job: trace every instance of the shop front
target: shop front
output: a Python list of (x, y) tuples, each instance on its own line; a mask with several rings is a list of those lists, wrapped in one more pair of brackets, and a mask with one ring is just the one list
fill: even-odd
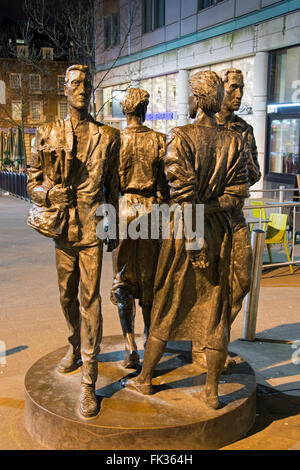
[(299, 152), (300, 144), (300, 46), (296, 46), (289, 48), (270, 52), (269, 81), (267, 115), (267, 134), (266, 157), (266, 181), (273, 183), (278, 183), (287, 184), (292, 186), (296, 185), (296, 176), (300, 170)]

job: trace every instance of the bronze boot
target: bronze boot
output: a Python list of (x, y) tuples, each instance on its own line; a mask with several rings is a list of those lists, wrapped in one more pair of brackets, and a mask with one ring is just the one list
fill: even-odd
[(80, 365), (79, 361), (81, 358), (80, 348), (75, 348), (74, 350), (73, 346), (70, 346), (66, 354), (58, 365), (58, 368), (57, 368), (60, 373), (68, 373), (77, 369)]
[(98, 403), (95, 391), (95, 385), (86, 384), (82, 384), (81, 386), (80, 407), (80, 411), (83, 417), (93, 417), (97, 415), (99, 409), (98, 404)]

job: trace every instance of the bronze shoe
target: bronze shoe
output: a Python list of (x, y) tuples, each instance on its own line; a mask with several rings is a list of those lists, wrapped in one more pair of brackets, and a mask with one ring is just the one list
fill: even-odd
[(85, 417), (92, 417), (96, 416), (99, 410), (98, 403), (95, 391), (95, 386), (93, 385), (86, 384), (82, 384), (81, 388), (80, 405), (80, 413)]
[(202, 404), (211, 409), (217, 410), (216, 409), (220, 408), (220, 404), (219, 397), (214, 395), (215, 396), (207, 396), (207, 395), (204, 389), (199, 394), (195, 395), (201, 402)]
[(129, 379), (125, 382), (124, 380), (123, 385), (124, 385), (126, 389), (131, 390), (136, 392), (141, 393), (145, 395), (149, 395), (153, 394), (153, 387), (151, 383), (140, 383), (135, 379), (137, 378), (132, 378), (134, 379)]
[(72, 346), (70, 346), (66, 354), (58, 365), (57, 370), (61, 373), (68, 373), (73, 371), (77, 369), (80, 365), (79, 360), (81, 359), (81, 355), (78, 347), (75, 351)]
[(136, 351), (132, 351), (132, 353), (129, 353), (129, 351), (126, 351), (126, 356), (123, 362), (123, 366), (126, 368), (131, 368), (135, 369), (138, 368), (139, 364), (139, 359), (140, 361), (139, 355)]

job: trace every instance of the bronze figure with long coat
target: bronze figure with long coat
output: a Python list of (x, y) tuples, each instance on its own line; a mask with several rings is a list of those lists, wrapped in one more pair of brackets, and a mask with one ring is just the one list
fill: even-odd
[(229, 339), (231, 306), (230, 297), (231, 280), (232, 212), (248, 194), (248, 178), (242, 138), (236, 133), (216, 126), (215, 113), (219, 111), (223, 95), (223, 82), (214, 72), (205, 71), (191, 76), (191, 86), (190, 115), (197, 118), (193, 124), (175, 128), (170, 133), (165, 160), (165, 172), (170, 188), (171, 203), (186, 204), (204, 204), (204, 247), (197, 251), (187, 249), (186, 240), (173, 237), (163, 240), (155, 282), (150, 333), (145, 352), (143, 367), (139, 376), (127, 382), (127, 387), (143, 393), (152, 393), (151, 379), (154, 369), (164, 351), (167, 340), (199, 340), (206, 352), (208, 369), (205, 389), (199, 398), (209, 407), (215, 408), (219, 407), (218, 390), (218, 381), (226, 359)]

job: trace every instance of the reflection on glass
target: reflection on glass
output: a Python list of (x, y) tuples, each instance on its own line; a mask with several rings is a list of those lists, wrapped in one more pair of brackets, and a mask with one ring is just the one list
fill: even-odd
[(300, 102), (300, 96), (299, 92), (300, 84), (300, 46), (292, 47), (291, 48), (274, 52), (272, 59), (273, 66), (272, 67), (271, 94), (272, 100), (276, 103), (285, 103)]
[(271, 121), (270, 146), (270, 168), (271, 172), (297, 174), (298, 170), (299, 142), (300, 119), (283, 119), (281, 120), (275, 119)]

